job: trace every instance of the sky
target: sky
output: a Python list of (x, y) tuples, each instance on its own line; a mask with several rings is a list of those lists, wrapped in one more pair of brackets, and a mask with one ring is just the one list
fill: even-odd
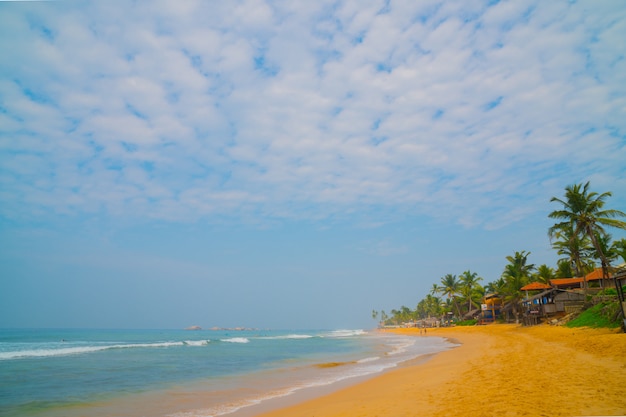
[(414, 307), (444, 275), (475, 271), (487, 284), (501, 276), (508, 255), (528, 250), (530, 264), (555, 266), (558, 258), (548, 239), (549, 213), (560, 207), (549, 199), (563, 196), (565, 186), (590, 181), (592, 191), (614, 192), (606, 207), (626, 211), (626, 3), (619, 1), (262, 1), (121, 1), (109, 2), (0, 2), (0, 327), (184, 328), (190, 325), (298, 329), (374, 328), (371, 311)]

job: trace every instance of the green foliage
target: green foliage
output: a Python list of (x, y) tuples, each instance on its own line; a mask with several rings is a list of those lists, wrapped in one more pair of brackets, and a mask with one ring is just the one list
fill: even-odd
[(469, 320), (462, 321), (455, 323), (456, 325), (457, 326), (473, 326), (477, 324), (477, 320), (476, 319), (473, 319)]
[(598, 295), (617, 296), (617, 292), (615, 288), (607, 288), (599, 292), (598, 292), (597, 296)]
[(579, 327), (606, 328), (620, 328), (621, 322), (619, 311), (619, 306), (618, 302), (602, 302), (584, 311), (575, 319), (568, 322), (565, 326), (570, 328)]

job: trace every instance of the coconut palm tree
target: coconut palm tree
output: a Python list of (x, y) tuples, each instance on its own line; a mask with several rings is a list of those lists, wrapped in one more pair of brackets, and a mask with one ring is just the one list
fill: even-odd
[(472, 310), (472, 296), (474, 291), (478, 285), (478, 281), (482, 281), (482, 277), (479, 277), (478, 274), (468, 270), (463, 272), (460, 276), (461, 287), (461, 291), (468, 301), (468, 312)]
[(612, 246), (619, 257), (621, 257), (624, 262), (626, 262), (626, 238), (622, 238), (621, 240), (613, 242)]
[(504, 299), (506, 303), (510, 305), (512, 309), (517, 321), (519, 320), (519, 314), (518, 305), (524, 295), (521, 290), (522, 287), (528, 283), (530, 275), (534, 269), (534, 264), (527, 264), (527, 259), (531, 252), (521, 251), (523, 252), (515, 252), (515, 256), (507, 256), (506, 258), (509, 262), (509, 264), (505, 266), (502, 276), (505, 282), (504, 289)]
[(552, 242), (552, 247), (557, 250), (557, 254), (564, 256), (561, 260), (569, 261), (570, 267), (576, 276), (580, 277), (584, 276), (593, 269), (593, 263), (591, 251), (593, 247), (589, 238), (585, 236), (577, 236), (571, 224), (568, 224), (550, 234), (551, 239), (555, 238), (556, 240)]
[(607, 270), (602, 271), (606, 279), (610, 262), (603, 251), (596, 236), (606, 234), (605, 227), (613, 227), (626, 230), (626, 222), (617, 219), (621, 217), (626, 217), (626, 213), (618, 210), (604, 208), (607, 197), (613, 196), (611, 192), (598, 193), (589, 191), (589, 182), (582, 184), (569, 185), (565, 189), (564, 200), (553, 196), (550, 202), (557, 202), (563, 205), (562, 209), (553, 211), (549, 217), (560, 221), (549, 229), (550, 236), (561, 230), (569, 228), (573, 230), (572, 238), (584, 236), (589, 238), (599, 257), (603, 266), (606, 265)]
[[(600, 234), (596, 234), (596, 238), (600, 249), (603, 254), (605, 259), (609, 262), (613, 262), (618, 259), (619, 255), (618, 249), (611, 242), (612, 238), (610, 234), (607, 233), (602, 235)], [(601, 261), (601, 265), (604, 277), (608, 276), (609, 264)], [(600, 258), (600, 253), (594, 248), (592, 251), (592, 255), (596, 258)]]
[(378, 318), (379, 312), (377, 310), (373, 309), (372, 312), (372, 319), (376, 320)]
[(570, 278), (574, 275), (572, 270), (572, 266), (569, 260), (570, 259), (561, 259), (557, 261), (557, 269), (555, 275), (559, 278)]
[(437, 283), (433, 283), (429, 294), (435, 296), (441, 293), (441, 288)]
[(550, 280), (556, 278), (554, 270), (546, 264), (543, 264), (538, 267), (536, 273), (532, 276), (535, 281), (543, 283), (548, 284)]
[(440, 290), (441, 294), (446, 296), (448, 300), (450, 300), (456, 309), (458, 314), (457, 318), (461, 316), (459, 307), (456, 301), (456, 297), (459, 293), (460, 288), (460, 284), (456, 276), (452, 274), (448, 274), (441, 278), (441, 285)]
[(503, 277), (501, 277), (497, 279), (496, 280), (489, 283), (485, 286), (485, 292), (487, 293), (501, 295), (504, 293), (505, 285), (506, 285), (505, 281)]

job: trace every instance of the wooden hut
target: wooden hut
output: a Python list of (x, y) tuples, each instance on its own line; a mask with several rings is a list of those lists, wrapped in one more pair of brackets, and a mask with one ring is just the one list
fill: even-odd
[(552, 287), (560, 289), (579, 289), (583, 288), (584, 278), (559, 278), (555, 279), (550, 279), (550, 283)]
[(494, 323), (496, 319), (500, 317), (503, 301), (497, 294), (488, 294), (483, 297), (483, 301), (481, 305), (481, 313), (480, 324)]
[(523, 319), (524, 324), (529, 325), (538, 324), (542, 319), (562, 313), (571, 313), (579, 310), (583, 307), (585, 299), (585, 295), (579, 291), (566, 290), (555, 288), (551, 288), (529, 297), (521, 302), (524, 310)]

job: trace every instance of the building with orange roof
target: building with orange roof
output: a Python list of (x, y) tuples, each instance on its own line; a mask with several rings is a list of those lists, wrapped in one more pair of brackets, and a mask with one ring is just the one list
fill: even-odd
[(614, 287), (614, 282), (612, 278), (613, 274), (609, 273), (605, 279), (602, 268), (596, 268), (585, 276), (585, 280), (594, 286), (598, 286), (602, 288), (609, 288)]
[(554, 287), (560, 289), (572, 289), (583, 288), (584, 278), (557, 278), (550, 280), (550, 284)]
[(526, 291), (533, 291), (550, 289), (552, 287), (549, 285), (544, 283), (538, 282), (533, 282), (526, 285), (519, 290)]

